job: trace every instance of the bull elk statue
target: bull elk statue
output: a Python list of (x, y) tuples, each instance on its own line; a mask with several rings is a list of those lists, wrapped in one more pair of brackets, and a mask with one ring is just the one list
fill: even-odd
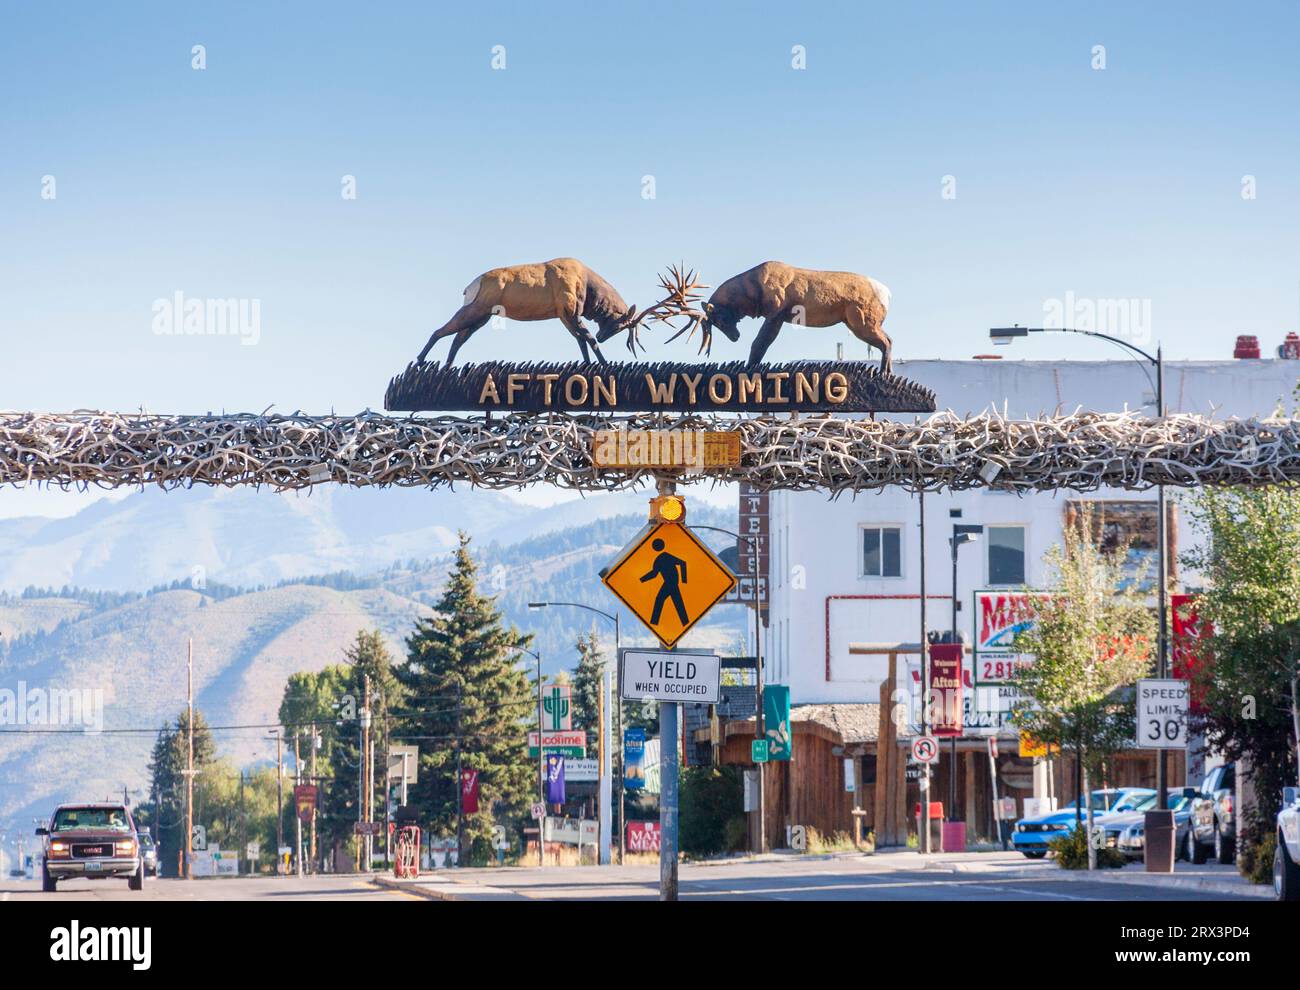
[[(760, 363), (785, 322), (820, 328), (845, 323), (857, 338), (882, 350), (881, 372), (890, 372), (892, 367), (892, 342), (882, 329), (890, 298), (890, 289), (875, 279), (853, 273), (801, 269), (776, 261), (767, 261), (722, 283), (703, 306), (701, 351), (710, 350), (712, 329), (716, 327), (733, 342), (739, 339), (738, 320), (748, 317), (765, 319), (751, 346), (749, 364)], [(668, 340), (694, 329), (695, 319)]]
[[(667, 297), (639, 314), (635, 306), (628, 306), (613, 286), (581, 261), (571, 258), (561, 258), (541, 263), (495, 268), (475, 278), (464, 291), (464, 303), (445, 325), (434, 332), (416, 359), (422, 364), (435, 343), (446, 336), (455, 336), (447, 358), (448, 367), (468, 338), (496, 315), (519, 321), (559, 319), (579, 344), (584, 363), (590, 360), (589, 346), (600, 363), (606, 361), (597, 345), (626, 330), (628, 350), (636, 354), (639, 327), (648, 320), (666, 323), (677, 314), (692, 317), (692, 326), (705, 315), (691, 308), (702, 286), (695, 282), (694, 271), (686, 274), (674, 265), (668, 276), (660, 276), (660, 284), (670, 293)], [(583, 317), (595, 322), (599, 328), (595, 338), (582, 322)]]

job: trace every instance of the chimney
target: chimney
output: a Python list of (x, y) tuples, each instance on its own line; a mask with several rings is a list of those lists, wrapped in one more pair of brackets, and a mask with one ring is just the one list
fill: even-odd
[(1258, 339), (1255, 335), (1238, 335), (1233, 355), (1234, 359), (1259, 359), (1261, 355)]

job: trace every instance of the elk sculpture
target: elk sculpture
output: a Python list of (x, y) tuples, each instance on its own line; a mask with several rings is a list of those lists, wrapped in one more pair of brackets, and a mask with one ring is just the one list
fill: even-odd
[(748, 317), (765, 319), (752, 344), (748, 362), (752, 365), (760, 362), (786, 322), (821, 328), (844, 322), (857, 338), (882, 350), (881, 373), (892, 369), (892, 342), (882, 329), (890, 298), (890, 290), (879, 281), (856, 273), (807, 270), (770, 260), (721, 283), (703, 307), (703, 320), (693, 321), (670, 337), (670, 341), (700, 325), (702, 333), (700, 352), (709, 352), (713, 328), (717, 328), (733, 342), (739, 339), (738, 320)]
[[(690, 316), (693, 325), (705, 315), (691, 308), (703, 286), (695, 283), (693, 271), (685, 275), (676, 265), (659, 281), (670, 295), (639, 314), (635, 306), (628, 306), (611, 284), (582, 262), (572, 258), (561, 258), (541, 263), (495, 268), (475, 278), (464, 291), (464, 303), (445, 325), (434, 332), (416, 359), (422, 364), (433, 345), (444, 337), (455, 336), (447, 358), (448, 367), (468, 338), (496, 315), (527, 322), (558, 318), (578, 343), (584, 363), (590, 360), (589, 347), (599, 362), (606, 361), (597, 345), (626, 330), (628, 350), (636, 354), (639, 328), (648, 320), (666, 322), (676, 315)], [(583, 318), (594, 321), (599, 328), (596, 338), (582, 323)]]

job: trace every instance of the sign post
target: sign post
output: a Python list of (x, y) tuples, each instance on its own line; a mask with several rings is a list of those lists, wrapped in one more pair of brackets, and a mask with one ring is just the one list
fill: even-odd
[(716, 705), (720, 691), (720, 660), (710, 651), (623, 649), (618, 652), (625, 700), (654, 700), (659, 702), (660, 728), (660, 900), (671, 901), (678, 899), (677, 849), (678, 845), (679, 805), (678, 765), (680, 705), (683, 700)]

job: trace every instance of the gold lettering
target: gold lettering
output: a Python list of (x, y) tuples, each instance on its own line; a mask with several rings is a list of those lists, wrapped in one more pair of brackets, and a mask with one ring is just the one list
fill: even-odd
[(633, 466), (641, 466), (650, 463), (648, 447), (649, 431), (641, 430), (629, 431), (629, 440), (627, 446), (626, 462)]
[(761, 373), (745, 374), (741, 372), (738, 376), (738, 400), (742, 403), (749, 401), (749, 396), (754, 395), (757, 402), (763, 402), (762, 377)]
[(702, 378), (702, 374), (697, 373), (693, 377), (683, 372), (682, 379), (689, 390), (689, 404), (696, 405), (696, 389), (699, 383)]
[(556, 373), (544, 373), (537, 375), (537, 379), (543, 383), (544, 388), (543, 393), (544, 405), (549, 406), (553, 403), (553, 386), (560, 376)]
[(827, 401), (838, 404), (844, 402), (848, 395), (849, 389), (846, 377), (842, 372), (831, 372), (825, 378), (825, 394)]
[[(717, 404), (724, 404), (730, 402), (733, 392), (732, 380), (730, 376), (723, 374), (716, 374), (711, 377), (708, 388), (711, 401)], [(725, 394), (721, 393), (719, 385), (725, 385)]]
[(510, 373), (507, 378), (507, 405), (513, 406), (515, 399), (515, 393), (522, 390), (524, 386), (531, 378), (531, 374), (523, 373)]
[(811, 383), (803, 371), (795, 374), (795, 402), (810, 401), (814, 404), (820, 402), (820, 372), (812, 372)]
[(595, 408), (601, 404), (602, 393), (605, 397), (607, 404), (612, 407), (617, 406), (616, 389), (616, 381), (613, 375), (608, 376), (608, 383), (601, 375), (595, 375), (592, 380), (593, 386), (592, 403)]
[(672, 373), (666, 386), (658, 383), (650, 372), (646, 372), (645, 376), (652, 404), (671, 403), (675, 392), (676, 372)]
[(492, 402), (498, 405), (500, 404), (500, 400), (497, 389), (492, 374), (488, 373), (485, 379), (478, 403), (482, 404), (490, 398)]
[[(569, 376), (565, 383), (565, 395), (568, 405), (573, 406), (585, 404), (588, 398), (589, 386), (587, 379), (584, 375), (577, 374)], [(581, 384), (581, 391), (579, 396), (575, 398), (575, 383)]]
[(783, 392), (785, 381), (789, 376), (790, 372), (770, 372), (765, 375), (772, 386), (772, 391), (767, 400), (772, 403), (785, 404), (790, 401), (788, 397)]

